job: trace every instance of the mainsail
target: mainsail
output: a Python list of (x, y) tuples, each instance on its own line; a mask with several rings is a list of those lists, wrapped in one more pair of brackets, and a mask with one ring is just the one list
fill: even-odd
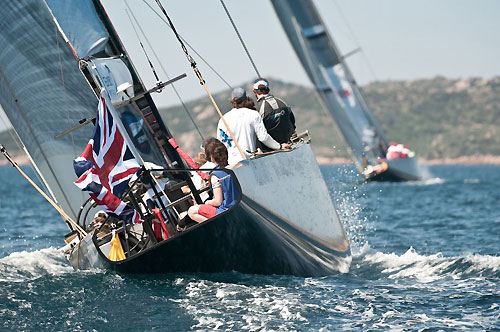
[(59, 139), (53, 138), (65, 129), (73, 127), (81, 119), (94, 116), (97, 103), (82, 75), (75, 70), (76, 64), (72, 52), (67, 46), (43, 1), (29, 1), (23, 0), (3, 2), (0, 14), (0, 43), (2, 47), (0, 54), (0, 103), (39, 170), (44, 180), (50, 188), (58, 203), (71, 217), (76, 219), (79, 207), (85, 198), (81, 191), (72, 184), (75, 176), (71, 168), (73, 158), (80, 154), (92, 132), (92, 126), (84, 127)]
[(0, 14), (0, 42), (3, 48), (0, 53), (0, 102), (48, 187), (53, 198), (70, 217), (76, 220), (81, 204), (88, 198), (71, 183), (76, 179), (72, 169), (72, 160), (83, 151), (92, 132), (92, 125), (84, 126), (65, 135), (59, 134), (78, 125), (80, 120), (96, 117), (97, 97), (103, 87), (107, 90), (143, 160), (170, 167), (183, 166), (182, 160), (167, 141), (172, 136), (161, 120), (149, 94), (144, 87), (124, 49), (106, 17), (99, 1), (85, 0), (58, 1), (54, 0), (21, 0), (3, 4)]
[(272, 0), (272, 3), (286, 33), (310, 79), (313, 83), (327, 109), (331, 112), (348, 144), (351, 148), (354, 159), (361, 170), (366, 163), (377, 164), (379, 158), (384, 158), (388, 143), (362, 97), (355, 81), (320, 16), (312, 0)]

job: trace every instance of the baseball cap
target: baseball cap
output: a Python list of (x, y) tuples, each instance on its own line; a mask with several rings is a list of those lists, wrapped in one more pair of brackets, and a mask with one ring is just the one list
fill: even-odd
[(234, 89), (233, 90), (231, 94), (231, 100), (235, 100), (238, 104), (239, 103), (245, 100), (247, 97), (246, 91), (243, 88), (239, 87)]
[(262, 78), (259, 78), (255, 80), (253, 85), (253, 89), (259, 89), (259, 86), (262, 85), (263, 85), (269, 88), (269, 83), (266, 79)]

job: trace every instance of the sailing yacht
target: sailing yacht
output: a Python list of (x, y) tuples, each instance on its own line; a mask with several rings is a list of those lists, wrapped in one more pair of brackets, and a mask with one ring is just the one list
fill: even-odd
[[(241, 161), (238, 167), (227, 171), (240, 189), (240, 198), (230, 209), (208, 220), (180, 232), (175, 228), (192, 200), (201, 204), (201, 192), (210, 188), (197, 188), (192, 182), (192, 169), (172, 142), (173, 136), (161, 118), (151, 96), (187, 75), (181, 74), (171, 80), (146, 88), (99, 0), (20, 0), (3, 3), (0, 19), (0, 102), (42, 179), (47, 195), (64, 217), (70, 231), (65, 237), (65, 253), (75, 269), (102, 268), (131, 273), (170, 272), (214, 272), (235, 270), (246, 273), (316, 276), (348, 271), (351, 260), (350, 247), (345, 231), (306, 137), (299, 137), (291, 151), (284, 151)], [(98, 100), (104, 95), (106, 105), (140, 159), (159, 166), (153, 170), (142, 167), (136, 179), (131, 181), (122, 199), (134, 207), (144, 220), (141, 224), (127, 224), (118, 218), (110, 217), (100, 226), (92, 230), (92, 217), (98, 210), (94, 201), (74, 185), (73, 160), (82, 153), (93, 131), (92, 124)], [(144, 188), (151, 188), (158, 202), (150, 206), (143, 196)], [(111, 254), (116, 246), (121, 247), (124, 257)], [(157, 181), (154, 172), (160, 173), (165, 177)], [(187, 194), (181, 188), (189, 188)]]
[(409, 149), (406, 145), (388, 142), (363, 97), (343, 57), (326, 27), (312, 0), (271, 0), (273, 7), (303, 67), (318, 93), (323, 104), (329, 110), (350, 148), (353, 159), (360, 173), (366, 180), (383, 181), (399, 181), (418, 180), (422, 178), (417, 159), (414, 152)]

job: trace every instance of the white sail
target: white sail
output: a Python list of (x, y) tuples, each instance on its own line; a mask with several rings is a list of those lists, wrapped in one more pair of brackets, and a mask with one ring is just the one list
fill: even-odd
[(103, 51), (109, 39), (109, 36), (104, 26), (97, 16), (93, 3), (89, 0), (45, 0), (53, 15), (57, 18), (57, 22), (75, 51), (79, 58), (86, 58), (99, 52)]
[(0, 13), (0, 95), (0, 102), (7, 116), (19, 135), (59, 204), (71, 217), (76, 219), (80, 205), (86, 197), (72, 183), (76, 177), (72, 168), (72, 160), (82, 152), (92, 132), (92, 126), (84, 127), (59, 139), (54, 138), (57, 134), (76, 125), (80, 119), (94, 116), (97, 102), (82, 75), (78, 72), (74, 56), (66, 44), (43, 1), (22, 0), (3, 3)]
[(387, 143), (379, 127), (365, 103), (349, 70), (320, 17), (312, 1), (308, 0), (272, 0), (273, 5), (280, 20), (301, 62), (323, 101), (337, 123), (342, 133), (350, 147), (357, 165), (361, 166), (364, 156), (373, 164), (377, 164), (379, 158), (385, 157), (385, 151)]
[[(77, 125), (81, 119), (96, 117), (97, 100), (86, 79), (79, 70), (78, 58), (93, 56), (88, 62), (95, 79), (108, 88), (113, 102), (118, 103), (134, 96), (133, 79), (123, 60), (106, 54), (102, 45), (98, 47), (99, 41), (110, 40), (96, 12), (92, 1), (71, 1), (73, 8), (64, 1), (23, 0), (4, 3), (0, 16), (0, 102), (7, 116), (20, 137), (56, 201), (70, 217), (76, 220), (81, 205), (88, 197), (72, 184), (76, 177), (71, 162), (82, 153), (92, 133), (93, 125), (87, 125), (56, 139), (57, 135)], [(150, 143), (153, 139), (132, 105), (120, 108), (120, 113), (144, 159), (158, 163), (163, 159), (159, 147)], [(119, 92), (118, 87), (126, 85), (125, 89)], [(71, 22), (70, 16), (75, 16), (75, 22)]]

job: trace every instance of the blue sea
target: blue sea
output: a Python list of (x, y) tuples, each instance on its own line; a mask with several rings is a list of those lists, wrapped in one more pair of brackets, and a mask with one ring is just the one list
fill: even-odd
[[(67, 228), (56, 212), (11, 166), (0, 166), (0, 331), (187, 331), (191, 330), (280, 331), (500, 331), (500, 167), (484, 165), (472, 166), (429, 166), (430, 178), (426, 181), (407, 183), (361, 183), (355, 171), (350, 166), (323, 166), (322, 171), (349, 236), (353, 254), (350, 272), (318, 278), (303, 278), (292, 276), (252, 275), (233, 272), (213, 274), (125, 275), (101, 270), (74, 271), (59, 251)], [(27, 174), (34, 175), (28, 166)]]

